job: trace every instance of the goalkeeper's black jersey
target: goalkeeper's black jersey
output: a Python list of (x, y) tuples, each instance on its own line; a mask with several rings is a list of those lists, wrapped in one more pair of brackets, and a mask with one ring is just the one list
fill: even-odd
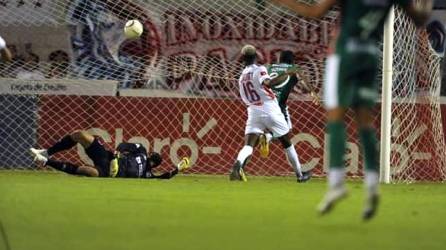
[(134, 143), (120, 143), (116, 149), (119, 153), (118, 164), (119, 168), (118, 173), (116, 177), (127, 178), (137, 178), (160, 179), (169, 179), (173, 177), (178, 173), (178, 168), (170, 172), (166, 172), (160, 175), (153, 174), (152, 169), (148, 160), (148, 156), (145, 147), (140, 144)]
[(148, 166), (147, 156), (147, 152), (144, 146), (140, 144), (130, 143), (122, 143), (116, 148), (119, 153), (119, 157), (118, 161), (119, 169), (117, 177), (138, 178), (146, 178), (149, 171), (149, 176), (151, 175), (150, 170), (150, 166)]

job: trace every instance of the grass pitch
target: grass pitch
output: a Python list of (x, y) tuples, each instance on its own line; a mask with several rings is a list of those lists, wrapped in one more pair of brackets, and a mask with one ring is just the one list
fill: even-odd
[(330, 214), (322, 218), (316, 216), (315, 207), (325, 190), (325, 181), (316, 180), (300, 185), (290, 178), (250, 178), (249, 183), (230, 183), (225, 176), (212, 177), (200, 176), (179, 176), (169, 181), (147, 180), (83, 178), (54, 173), (15, 171), (0, 171), (0, 219), (4, 230), (0, 234), (0, 249), (6, 249), (5, 234), (11, 250), (110, 249), (199, 250), (278, 249), (353, 249), (357, 250), (416, 249), (443, 249), (446, 245), (446, 186), (442, 184), (382, 185), (383, 202), (378, 215), (373, 221), (364, 224), (360, 219), (362, 207), (362, 184), (358, 182), (349, 182), (350, 196)]

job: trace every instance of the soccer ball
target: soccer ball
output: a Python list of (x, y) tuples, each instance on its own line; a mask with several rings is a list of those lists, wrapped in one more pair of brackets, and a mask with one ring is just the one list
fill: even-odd
[(134, 39), (139, 38), (142, 34), (144, 30), (143, 26), (141, 22), (137, 20), (129, 20), (126, 24), (124, 30), (125, 37), (129, 39)]

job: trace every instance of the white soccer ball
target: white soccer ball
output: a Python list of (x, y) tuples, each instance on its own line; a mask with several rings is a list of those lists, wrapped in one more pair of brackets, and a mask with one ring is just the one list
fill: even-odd
[(124, 33), (127, 39), (134, 39), (139, 38), (142, 34), (144, 30), (143, 25), (140, 21), (136, 20), (129, 20), (126, 24), (124, 29)]

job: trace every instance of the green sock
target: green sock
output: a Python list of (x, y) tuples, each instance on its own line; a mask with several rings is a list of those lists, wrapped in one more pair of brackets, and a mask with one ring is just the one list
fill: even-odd
[(375, 131), (375, 129), (371, 128), (362, 128), (359, 130), (359, 134), (363, 149), (365, 168), (367, 170), (375, 171), (379, 171), (378, 156), (377, 141)]
[(344, 157), (346, 145), (346, 131), (345, 127), (344, 122), (329, 122), (327, 125), (327, 130), (329, 137), (329, 168), (344, 168)]

